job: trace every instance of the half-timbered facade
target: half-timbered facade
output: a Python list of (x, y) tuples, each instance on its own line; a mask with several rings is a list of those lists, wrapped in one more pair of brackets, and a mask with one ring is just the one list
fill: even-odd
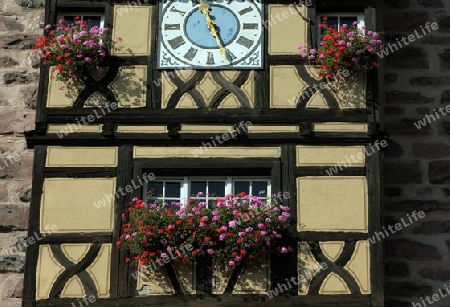
[[(367, 238), (381, 231), (380, 168), (384, 136), (379, 130), (378, 91), (378, 72), (374, 70), (353, 74), (347, 79), (322, 89), (315, 67), (299, 56), (297, 46), (301, 44), (316, 45), (321, 34), (317, 26), (322, 16), (331, 16), (335, 22), (362, 21), (368, 28), (377, 29), (377, 0), (305, 1), (299, 6), (287, 1), (243, 1), (234, 7), (231, 1), (209, 1), (234, 19), (230, 37), (222, 38), (233, 65), (221, 64), (219, 49), (187, 27), (195, 25), (198, 1), (115, 1), (51, 0), (46, 3), (46, 23), (73, 16), (84, 16), (112, 29), (112, 37), (121, 36), (123, 40), (111, 50), (103, 74), (91, 76), (83, 83), (69, 88), (49, 76), (49, 68), (42, 65), (35, 130), (27, 135), (28, 146), (35, 149), (32, 198), (29, 233), (48, 233), (47, 225), (57, 225), (57, 231), (48, 234), (27, 250), (23, 306), (140, 306), (162, 305), (167, 306), (235, 306), (239, 304), (285, 306), (383, 306), (382, 244), (367, 244)], [(266, 190), (268, 194), (286, 194), (283, 203), (290, 206), (294, 220), (287, 241), (296, 251), (285, 256), (270, 256), (270, 267), (266, 269), (243, 267), (227, 276), (213, 270), (211, 264), (202, 260), (188, 267), (169, 263), (151, 275), (137, 274), (136, 264), (124, 262), (129, 253), (114, 245), (121, 232), (121, 214), (132, 197), (145, 198), (150, 187), (158, 189), (163, 200), (186, 201), (192, 193), (202, 189), (217, 194)], [(297, 276), (307, 276), (297, 285), (286, 282)], [(154, 180), (142, 181), (143, 173), (154, 173)], [(326, 269), (314, 270), (319, 264), (326, 264)]]

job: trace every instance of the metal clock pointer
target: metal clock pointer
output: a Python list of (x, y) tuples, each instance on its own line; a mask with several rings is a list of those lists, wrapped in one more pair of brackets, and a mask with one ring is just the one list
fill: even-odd
[(211, 34), (215, 39), (219, 47), (221, 55), (222, 54), (227, 60), (228, 58), (227, 51), (225, 47), (223, 45), (217, 30), (215, 21), (211, 19), (211, 17), (209, 13), (211, 9), (211, 6), (203, 1), (204, 0), (200, 0), (199, 10), (204, 14), (206, 18), (207, 24), (206, 24)]

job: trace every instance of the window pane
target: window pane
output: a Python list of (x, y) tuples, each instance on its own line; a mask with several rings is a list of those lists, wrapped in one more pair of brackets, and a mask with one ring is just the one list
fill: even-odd
[[(321, 23), (322, 23), (326, 24), (328, 27), (337, 29), (338, 23), (339, 23), (338, 19), (340, 18), (336, 17), (328, 17), (326, 21), (325, 22), (322, 18)], [(323, 32), (323, 29), (322, 30)]]
[(234, 181), (234, 189), (233, 193), (236, 194), (241, 193), (239, 192), (244, 192), (247, 194), (249, 194), (250, 182), (248, 181)]
[(190, 195), (192, 196), (196, 196), (199, 192), (206, 193), (206, 181), (191, 181), (190, 186)]
[(83, 20), (87, 22), (88, 29), (89, 28), (96, 26), (100, 27), (101, 17), (99, 16), (85, 16), (84, 15)]
[(340, 20), (340, 25), (342, 26), (344, 24), (348, 24), (346, 25), (351, 26), (353, 22), (357, 21), (357, 17), (355, 16), (347, 16), (345, 17), (341, 17)]
[(180, 197), (180, 193), (181, 183), (179, 182), (166, 182), (165, 198), (166, 197), (174, 197), (178, 198)]
[[(253, 181), (252, 184), (252, 194), (256, 196), (267, 196), (267, 181)], [(264, 192), (262, 193), (260, 195), (260, 192)]]
[[(76, 17), (74, 16), (63, 16), (63, 19), (67, 20), (66, 21), (66, 25), (69, 26), (74, 26), (76, 23), (74, 18)], [(59, 20), (58, 21), (59, 23)]]
[(225, 182), (223, 181), (209, 181), (208, 184), (208, 194), (211, 196), (225, 196)]
[(164, 202), (164, 206), (168, 208), (176, 209), (180, 208), (180, 200), (178, 199), (165, 199)]
[(156, 197), (162, 197), (163, 195), (163, 182), (151, 182), (151, 184), (149, 184), (148, 189), (150, 192), (153, 188), (154, 190), (152, 195)]

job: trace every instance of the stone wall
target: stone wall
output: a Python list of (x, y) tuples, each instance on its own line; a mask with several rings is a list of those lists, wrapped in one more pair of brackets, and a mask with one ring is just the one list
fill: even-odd
[(27, 236), (29, 205), (31, 194), (31, 182), (33, 151), (27, 150), (23, 131), (33, 130), (36, 104), (39, 70), (32, 56), (32, 49), (38, 35), (42, 33), (42, 28), (44, 20), (44, 3), (39, 0), (0, 0), (0, 306), (6, 307), (21, 306), (23, 271), (25, 256), (25, 251), (19, 247), (18, 241)]
[[(413, 42), (385, 58), (385, 128), (391, 139), (385, 162), (385, 191), (386, 225), (392, 225), (415, 210), (424, 210), (426, 217), (406, 227), (402, 231), (392, 235), (385, 241), (386, 255), (386, 307), (410, 307), (412, 302), (424, 307), (421, 299), (437, 294), (450, 280), (449, 262), (450, 258), (450, 221), (448, 217), (450, 205), (450, 115), (443, 116), (438, 108), (450, 105), (450, 76), (447, 70), (450, 66), (450, 16), (450, 0), (385, 0), (384, 17), (384, 26), (387, 38), (393, 43), (396, 38), (413, 34), (417, 28), (419, 34), (423, 35), (420, 27), (429, 22), (438, 22), (439, 29)], [(413, 124), (431, 114), (435, 115), (436, 121), (428, 116), (426, 126), (419, 129)], [(431, 301), (434, 307), (450, 306), (449, 298), (439, 299), (435, 302)], [(434, 109), (440, 113), (436, 117)], [(426, 306), (431, 304), (425, 300)]]
[[(427, 22), (437, 22), (441, 28), (385, 57), (385, 129), (392, 136), (385, 161), (385, 192), (386, 226), (394, 224), (415, 210), (423, 210), (426, 214), (425, 218), (392, 235), (382, 243), (386, 248), (386, 307), (410, 307), (412, 302), (420, 303), (422, 298), (438, 293), (450, 279), (450, 269), (448, 265), (450, 258), (450, 221), (445, 215), (450, 209), (450, 138), (450, 116), (440, 116), (419, 129), (413, 124), (427, 116), (434, 113), (434, 109), (450, 105), (450, 77), (447, 71), (450, 66), (450, 6), (450, 0), (385, 0), (384, 21), (387, 37), (391, 43), (403, 35), (412, 34)], [(14, 252), (6, 257), (0, 256), (0, 306), (20, 306), (23, 276), (24, 251), (15, 248), (19, 239), (26, 236), (31, 189), (32, 151), (26, 149), (23, 133), (34, 128), (34, 110), (36, 106), (38, 68), (30, 57), (33, 44), (43, 25), (43, 3), (38, 0), (0, 0), (0, 255), (4, 252)], [(434, 307), (450, 306), (449, 300), (443, 299), (433, 303)]]

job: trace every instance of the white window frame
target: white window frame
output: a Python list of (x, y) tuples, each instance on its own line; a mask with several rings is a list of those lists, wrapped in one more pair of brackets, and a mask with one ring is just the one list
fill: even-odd
[[(321, 19), (324, 17), (338, 17), (339, 19), (338, 24), (339, 28), (341, 26), (340, 21), (340, 17), (351, 17), (355, 16), (357, 18), (358, 24), (358, 29), (362, 29), (363, 26), (365, 26), (365, 22), (364, 13), (362, 12), (335, 12), (323, 13), (321, 12), (317, 14), (317, 25), (325, 22)], [(317, 36), (320, 40), (321, 38), (321, 31), (320, 27), (317, 27)]]
[[(267, 181), (267, 189), (266, 194), (269, 198), (272, 193), (271, 179), (266, 176), (248, 176), (244, 177), (236, 176), (185, 176), (181, 177), (163, 177), (154, 181), (159, 182), (180, 182), (180, 201), (182, 205), (185, 205), (189, 199), (201, 199), (210, 200), (205, 197), (196, 198), (189, 195), (189, 189), (191, 181), (225, 181), (225, 195), (230, 194), (235, 194), (241, 191), (233, 191), (235, 181)], [(177, 197), (165, 197), (165, 183), (163, 186), (163, 197), (151, 197), (157, 199), (163, 199), (163, 202), (166, 198), (173, 199), (177, 199)], [(148, 182), (146, 188), (145, 192), (145, 197), (152, 182)], [(250, 185), (250, 193), (256, 196), (251, 189), (253, 188)], [(258, 193), (259, 191), (255, 192)]]
[(71, 16), (76, 17), (74, 16), (79, 16), (82, 21), (86, 18), (86, 19), (90, 19), (87, 17), (92, 16), (100, 16), (100, 26), (98, 27), (102, 28), (104, 27), (105, 19), (105, 14), (102, 12), (80, 12), (82, 13), (76, 12), (59, 12), (57, 15), (57, 22), (62, 19), (65, 17), (63, 16)]

